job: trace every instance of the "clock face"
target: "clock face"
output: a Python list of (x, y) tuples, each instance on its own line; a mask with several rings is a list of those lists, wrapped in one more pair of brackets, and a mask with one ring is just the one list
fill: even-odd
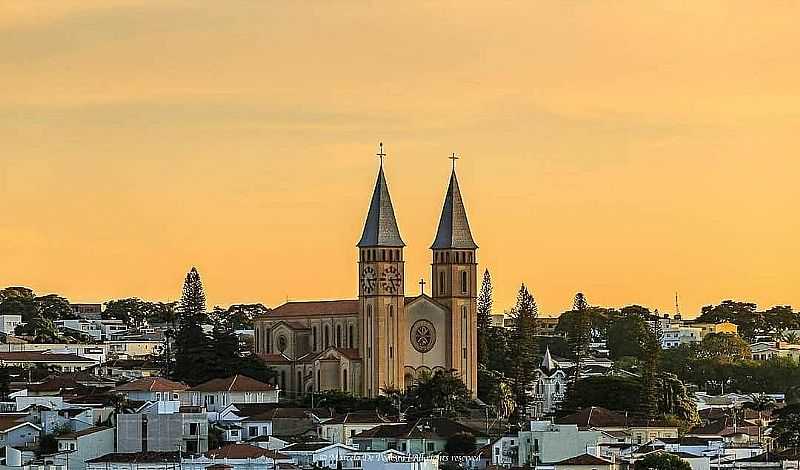
[(363, 268), (361, 278), (361, 285), (362, 289), (365, 294), (369, 294), (374, 293), (375, 289), (377, 285), (377, 274), (373, 266), (367, 266)]
[(402, 287), (402, 276), (395, 266), (388, 266), (383, 272), (381, 276), (381, 286), (386, 292), (394, 294)]

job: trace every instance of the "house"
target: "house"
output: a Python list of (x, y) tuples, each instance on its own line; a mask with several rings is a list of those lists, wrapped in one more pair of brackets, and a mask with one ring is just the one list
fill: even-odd
[(119, 386), (114, 389), (115, 392), (130, 401), (186, 401), (183, 396), (189, 387), (182, 383), (172, 381), (162, 377), (153, 376), (140, 378), (128, 383)]
[(528, 413), (535, 418), (540, 418), (548, 414), (555, 412), (559, 404), (564, 400), (568, 378), (566, 373), (552, 357), (548, 346), (542, 361), (539, 367), (535, 372), (534, 392), (531, 402), (531, 409)]
[(175, 470), (180, 468), (181, 462), (179, 452), (134, 452), (130, 453), (111, 453), (103, 456), (88, 460), (86, 463), (86, 470)]
[(0, 366), (9, 367), (18, 367), (24, 369), (42, 367), (49, 369), (68, 372), (83, 370), (97, 365), (99, 361), (69, 353), (63, 354), (33, 351), (26, 351), (24, 352), (0, 352)]
[(188, 457), (182, 460), (181, 470), (204, 470), (214, 466), (223, 465), (227, 466), (229, 470), (274, 470), (281, 464), (293, 464), (292, 458), (281, 453), (246, 444), (231, 444), (210, 451), (199, 457)]
[[(530, 431), (519, 431), (517, 438), (517, 451), (518, 459), (514, 464), (519, 466), (532, 465), (539, 463), (552, 464), (585, 453), (588, 448), (596, 447), (601, 438), (601, 431), (594, 429), (580, 427), (576, 424), (555, 424), (548, 421), (532, 421), (530, 425)], [(493, 449), (493, 454), (497, 451)]]
[(38, 441), (41, 430), (39, 426), (25, 420), (26, 414), (0, 414), (0, 449), (4, 446), (21, 447), (30, 447)]
[(64, 320), (57, 320), (53, 323), (63, 332), (76, 334), (99, 341), (110, 339), (112, 333), (116, 333), (124, 331), (128, 328), (121, 320), (112, 319), (108, 320), (96, 319), (98, 320), (80, 319), (66, 319)]
[[(280, 450), (280, 453), (288, 456), (294, 460), (300, 467), (305, 468), (320, 467), (337, 468), (337, 463), (340, 462), (344, 463), (353, 461), (348, 455), (357, 452), (357, 448), (338, 443), (322, 442), (310, 442), (306, 443), (298, 443), (292, 444)], [(352, 464), (346, 468), (353, 468)]]
[(156, 356), (162, 352), (164, 344), (163, 340), (158, 338), (142, 336), (130, 337), (122, 339), (112, 339), (105, 342), (108, 346), (108, 350), (109, 356), (118, 358), (137, 359), (143, 359)]
[(63, 434), (56, 437), (58, 444), (59, 459), (63, 458), (64, 462), (57, 462), (65, 465), (67, 470), (85, 470), (86, 466), (86, 461), (92, 459), (114, 452), (115, 448), (115, 429), (110, 427), (93, 427), (80, 431)]
[(632, 442), (636, 444), (643, 444), (659, 438), (678, 438), (678, 427), (658, 420), (645, 420), (614, 412), (604, 408), (595, 406), (582, 409), (573, 414), (556, 419), (555, 424), (573, 424), (581, 428), (590, 428), (604, 432), (624, 431), (630, 434)]
[(359, 412), (353, 412), (343, 415), (335, 417), (321, 424), (321, 437), (331, 442), (350, 444), (352, 443), (352, 437), (360, 433), (390, 422), (390, 421), (375, 411), (363, 411)]
[(161, 373), (161, 367), (153, 362), (151, 359), (115, 359), (104, 363), (98, 367), (97, 373), (102, 376), (131, 380), (144, 377), (156, 376)]
[(620, 467), (616, 463), (585, 453), (584, 454), (559, 461), (554, 463), (553, 466), (555, 470), (616, 470)]
[(222, 409), (231, 404), (244, 404), (277, 403), (279, 391), (273, 386), (243, 375), (238, 374), (230, 377), (214, 379), (198, 385), (189, 389), (191, 404), (195, 406), (204, 406), (211, 413)]
[(17, 326), (21, 323), (21, 315), (6, 314), (4, 315), (0, 315), (0, 333), (7, 335), (14, 335), (15, 330)]
[(182, 406), (178, 401), (159, 401), (146, 403), (134, 413), (125, 413), (117, 415), (117, 451), (124, 453), (153, 452), (168, 452), (178, 449), (183, 453), (198, 454), (208, 451), (208, 414), (199, 407)]
[(431, 454), (443, 451), (448, 440), (456, 434), (470, 434), (476, 437), (476, 445), (481, 446), (489, 443), (488, 437), (484, 434), (474, 430), (448, 418), (421, 418), (414, 422), (406, 423), (389, 423), (380, 425), (351, 437), (352, 445), (362, 451), (382, 451), (394, 449), (411, 454)]
[(735, 324), (728, 321), (724, 321), (719, 323), (689, 322), (686, 323), (690, 326), (701, 329), (701, 339), (703, 339), (710, 334), (727, 334), (738, 335), (738, 325)]
[(673, 325), (663, 330), (662, 339), (662, 347), (665, 349), (670, 349), (684, 344), (699, 343), (702, 339), (702, 328), (697, 327), (677, 325)]
[(787, 358), (791, 358), (796, 361), (800, 361), (800, 344), (794, 344), (779, 341), (775, 342), (759, 342), (751, 345), (751, 358), (754, 360), (761, 360), (763, 361), (778, 357)]
[(92, 359), (97, 363), (101, 363), (106, 360), (107, 348), (106, 344), (82, 343), (13, 343), (9, 342), (0, 344), (0, 351), (5, 352), (33, 352), (55, 354), (73, 354), (85, 358)]

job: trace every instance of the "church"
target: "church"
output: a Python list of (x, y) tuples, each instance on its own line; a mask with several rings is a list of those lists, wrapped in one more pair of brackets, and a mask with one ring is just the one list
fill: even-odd
[(431, 295), (406, 296), (406, 281), (404, 267), (405, 245), (397, 223), (383, 166), (383, 151), (381, 145), (381, 162), (361, 237), (357, 244), (358, 299), (315, 301), (290, 301), (257, 318), (255, 322), (255, 353), (278, 372), (277, 383), (288, 398), (323, 390), (338, 390), (372, 398), (387, 388), (406, 389), (420, 374), (453, 369), (475, 395), (477, 388), (477, 245), (472, 236), (455, 169), (455, 156), (437, 230), (431, 248)]

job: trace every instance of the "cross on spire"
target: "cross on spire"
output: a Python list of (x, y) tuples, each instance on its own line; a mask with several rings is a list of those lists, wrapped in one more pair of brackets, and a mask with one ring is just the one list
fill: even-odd
[(424, 278), (421, 278), (419, 282), (419, 283), (421, 290), (421, 294), (424, 295), (425, 293), (424, 289), (426, 284)]
[(382, 167), (383, 164), (383, 160), (386, 155), (383, 149), (383, 144), (381, 141), (379, 144), (379, 152), (375, 155), (378, 156), (380, 159), (380, 163)]
[(447, 157), (452, 160), (452, 166), (454, 172), (455, 170), (456, 160), (460, 159), (460, 158), (454, 151), (450, 157)]

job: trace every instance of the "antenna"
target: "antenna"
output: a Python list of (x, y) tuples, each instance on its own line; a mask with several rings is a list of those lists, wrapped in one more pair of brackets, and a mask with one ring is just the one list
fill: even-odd
[(676, 290), (675, 295), (675, 313), (676, 315), (680, 315), (679, 304), (678, 297), (678, 293)]

